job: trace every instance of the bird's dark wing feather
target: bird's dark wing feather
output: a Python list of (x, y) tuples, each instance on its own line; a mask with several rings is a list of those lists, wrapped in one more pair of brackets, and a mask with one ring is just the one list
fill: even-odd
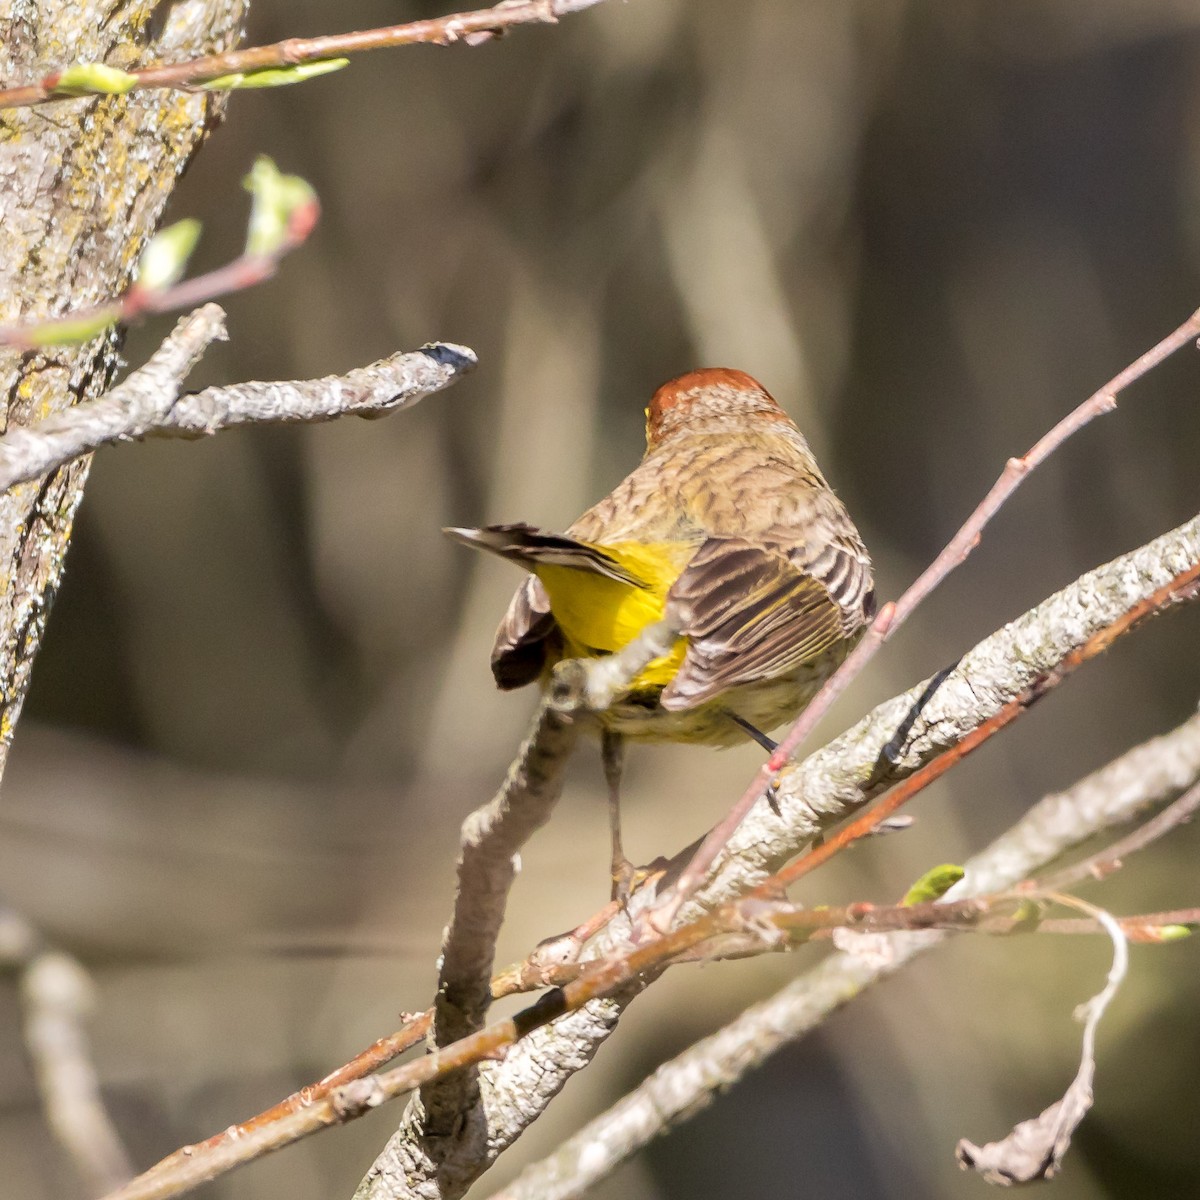
[(669, 592), (667, 612), (690, 642), (684, 663), (660, 699), (664, 709), (679, 710), (695, 707), (733, 687), (783, 674), (822, 654), (838, 641), (855, 633), (869, 617), (872, 605), (870, 564), (856, 539), (833, 539), (811, 557), (804, 546), (792, 547), (737, 538), (711, 538), (705, 541)]
[(550, 611), (549, 599), (539, 580), (531, 575), (518, 588), (498, 628), (491, 656), (491, 668), (497, 685), (504, 690), (519, 688), (538, 679), (549, 657), (561, 645), (561, 633)]

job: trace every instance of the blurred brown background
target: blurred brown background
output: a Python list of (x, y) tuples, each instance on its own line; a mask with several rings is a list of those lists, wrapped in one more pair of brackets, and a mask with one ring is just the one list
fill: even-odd
[[(612, 0), (589, 13), (476, 49), (410, 48), (359, 58), (345, 72), (295, 88), (241, 94), (180, 187), (172, 212), (204, 219), (201, 269), (238, 252), (247, 205), (237, 183), (258, 151), (310, 179), (325, 204), (319, 232), (272, 283), (229, 300), (231, 342), (211, 352), (195, 383), (327, 375), (439, 337), (472, 345), (481, 365), (468, 381), (396, 418), (120, 448), (99, 454), (0, 804), (0, 877), (6, 897), (91, 968), (99, 986), (94, 1045), (114, 1110), (140, 1163), (222, 1127), (322, 1073), (429, 1001), (460, 821), (496, 784), (527, 718), (531, 697), (496, 694), (486, 668), (491, 632), (518, 574), (444, 541), (440, 525), (519, 519), (560, 527), (620, 478), (641, 453), (641, 410), (657, 383), (695, 365), (735, 365), (759, 377), (798, 419), (877, 557), (882, 596), (895, 595), (933, 555), (1013, 454), (1200, 303), (1200, 15), (1180, 0)], [(983, 1195), (950, 1157), (955, 1138), (992, 1139), (1054, 1098), (1072, 1074), (1079, 1040), (1070, 1009), (1097, 988), (1108, 959), (1099, 941), (961, 940), (851, 1009), (625, 1169), (598, 1194), (637, 1200), (715, 1194), (888, 1198)], [(828, 731), (955, 658), (979, 638), (1080, 573), (1186, 519), (1200, 507), (1200, 358), (1185, 351), (1063, 451), (1000, 516), (976, 558), (931, 601), (839, 708)], [(917, 829), (863, 849), (807, 889), (821, 899), (890, 898), (930, 863), (965, 858), (1040, 796), (1184, 718), (1200, 699), (1200, 620), (1185, 611), (1129, 638), (917, 804)], [(1133, 976), (1102, 1030), (1096, 1106), (1053, 1193), (1059, 1199), (1200, 1195), (1196, 947), (1135, 950)], [(477, 1191), (483, 1195), (682, 1047), (804, 967), (800, 956), (678, 970), (638, 1004), (598, 1060)], [(598, 758), (586, 747), (553, 823), (527, 852), (501, 954), (508, 959), (596, 908), (608, 884)], [(649, 748), (633, 752), (626, 813), (630, 849), (644, 859), (679, 848), (723, 811), (757, 764), (756, 752)], [(0, 1197), (78, 1195), (44, 1127), (22, 1057), (13, 989), (0, 999)], [(347, 1196), (400, 1112), (394, 1108), (295, 1148), (215, 1185), (207, 1195)], [(252, 43), (439, 14), (441, 4), (261, 2), (253, 10)], [(1100, 894), (1126, 912), (1197, 902), (1196, 830), (1141, 858)], [(166, 321), (131, 334), (126, 357), (139, 363), (168, 328)]]

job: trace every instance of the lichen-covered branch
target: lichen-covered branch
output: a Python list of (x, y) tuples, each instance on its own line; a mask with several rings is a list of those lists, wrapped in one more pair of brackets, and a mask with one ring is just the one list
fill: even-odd
[(400, 353), (345, 374), (304, 381), (256, 382), (209, 388), (180, 398), (181, 380), (198, 355), (189, 348), (201, 338), (204, 345), (224, 333), (223, 312), (211, 303), (180, 322), (173, 335), (146, 365), (106, 394), (28, 427), (17, 427), (0, 437), (0, 491), (48, 473), (103, 445), (153, 436), (199, 436), (246, 424), (323, 421), (346, 415), (379, 416), (411, 406), (423, 397), (451, 384), (477, 364), (470, 348), (438, 342), (412, 352)]
[[(472, 813), (463, 824), (454, 911), (444, 936), (431, 1032), (435, 1046), (447, 1046), (481, 1029), (490, 1004), (496, 942), (504, 917), (508, 895), (518, 870), (517, 855), (530, 836), (547, 821), (561, 792), (564, 770), (578, 735), (577, 723), (544, 700), (499, 792), (488, 804)], [(456, 1169), (452, 1160), (477, 1156), (488, 1135), (482, 1120), (477, 1072), (470, 1068), (427, 1085), (411, 1103), (404, 1122), (405, 1138), (413, 1153), (412, 1171), (444, 1175)], [(369, 1173), (359, 1192), (369, 1195), (372, 1177)]]
[(183, 318), (146, 364), (100, 398), (82, 403), (30, 426), (16, 426), (0, 437), (0, 492), (46, 474), (107, 443), (141, 437), (166, 421), (178, 399), (185, 378), (211, 342), (225, 336), (224, 312), (212, 303)]

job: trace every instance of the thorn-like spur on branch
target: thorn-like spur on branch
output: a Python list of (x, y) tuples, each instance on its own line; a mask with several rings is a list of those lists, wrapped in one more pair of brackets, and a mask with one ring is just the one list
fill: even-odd
[(29, 427), (13, 427), (0, 438), (0, 491), (34, 478), (102, 445), (154, 436), (195, 437), (246, 424), (293, 421), (318, 422), (346, 415), (374, 417), (411, 406), (423, 397), (448, 386), (476, 366), (476, 355), (466, 347), (437, 342), (414, 352), (398, 354), (341, 376), (294, 382), (254, 382), (179, 395), (183, 380), (208, 343), (225, 336), (222, 309), (209, 303), (183, 319), (148, 363), (101, 397), (83, 403)]
[(1096, 417), (1115, 409), (1118, 395), (1175, 352), (1194, 341), (1200, 333), (1200, 310), (1133, 362), (1049, 430), (1022, 457), (1009, 459), (1000, 477), (943, 550), (896, 602), (885, 603), (857, 646), (817, 693), (725, 818), (706, 837), (648, 920), (656, 931), (668, 929), (685, 902), (697, 891), (721, 852), (743, 820), (844, 690), (930, 593), (969, 556), (981, 540), (983, 530), (1031, 471), (1043, 463), (1067, 440)]
[(7, 907), (0, 907), (0, 969), (18, 973), (24, 1040), (49, 1128), (69, 1157), (90, 1195), (98, 1195), (127, 1181), (133, 1172), (129, 1157), (104, 1106), (86, 1029), (95, 1001), (92, 981), (76, 959), (50, 948), (22, 915)]
[[(177, 63), (161, 64), (128, 72), (98, 64), (72, 64), (46, 75), (35, 83), (0, 90), (0, 108), (26, 107), (83, 95), (120, 94), (150, 88), (204, 89), (206, 85), (220, 89), (298, 82), (309, 76), (305, 72), (280, 70), (382, 48), (425, 43), (446, 46), (454, 44), (477, 45), (520, 25), (555, 23), (559, 17), (591, 8), (602, 0), (504, 0), (496, 6), (429, 19), (367, 30), (309, 38), (293, 38), (269, 45), (242, 49)], [(275, 72), (275, 78), (263, 78), (266, 72)]]
[[(494, 1196), (491, 1200), (568, 1200), (581, 1195), (654, 1139), (704, 1109), (715, 1097), (784, 1046), (804, 1036), (872, 984), (894, 973), (915, 956), (941, 943), (949, 934), (934, 931), (874, 936), (871, 942), (883, 951), (872, 956), (842, 950), (804, 974), (768, 1000), (747, 1010), (722, 1030), (698, 1042), (662, 1066), (633, 1091)], [(1095, 835), (1123, 825), (1200, 778), (1200, 718), (1199, 714), (1171, 732), (1137, 747), (1063, 792), (1045, 797), (1008, 831), (967, 863), (964, 881), (949, 894), (962, 899), (1011, 888)]]

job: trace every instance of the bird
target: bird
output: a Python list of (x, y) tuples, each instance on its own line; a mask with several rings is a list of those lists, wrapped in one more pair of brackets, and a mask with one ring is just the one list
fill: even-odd
[(622, 851), (618, 809), (625, 741), (667, 741), (727, 746), (753, 740), (771, 751), (776, 746), (766, 732), (795, 719), (861, 636), (874, 614), (873, 568), (863, 541), (794, 422), (763, 386), (743, 371), (712, 366), (684, 374), (658, 387), (645, 411), (646, 449), (641, 463), (607, 495), (560, 534), (523, 523), (443, 530), (451, 538), (509, 560), (529, 572), (510, 602), (495, 636), (490, 665), (496, 684), (505, 691), (536, 682), (548, 688), (553, 667), (563, 659), (600, 657), (619, 651), (650, 625), (666, 617), (678, 633), (673, 649), (641, 670), (625, 693), (596, 715), (609, 798), (614, 898), (624, 898), (636, 873)]

